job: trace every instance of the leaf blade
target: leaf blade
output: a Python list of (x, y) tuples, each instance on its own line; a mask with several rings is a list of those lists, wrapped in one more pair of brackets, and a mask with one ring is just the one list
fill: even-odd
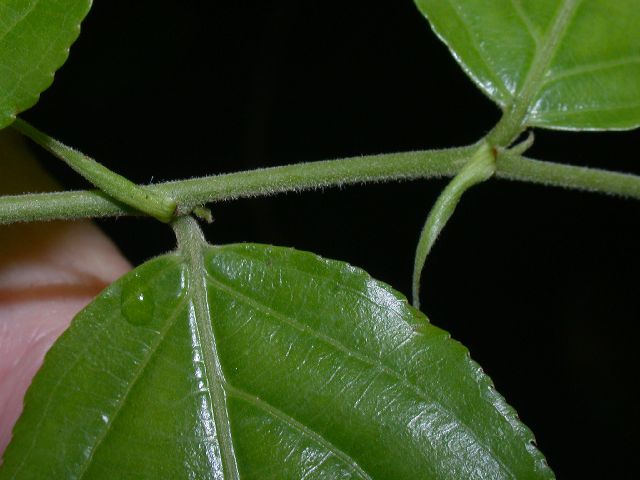
[[(222, 368), (233, 442), (240, 478), (480, 478), (553, 478), (541, 455), (530, 443), (534, 437), (499, 396), (463, 347), (431, 324), (398, 293), (351, 266), (294, 250), (256, 245), (206, 247), (203, 259), (210, 313)], [(71, 328), (53, 348), (28, 395), (25, 414), (16, 427), (0, 478), (11, 478), (18, 470), (22, 478), (33, 478), (44, 472), (78, 478), (108, 478), (134, 472), (142, 478), (225, 477), (213, 403), (209, 392), (202, 342), (194, 334), (193, 300), (185, 287), (190, 281), (186, 258), (173, 254), (150, 261), (111, 286), (75, 320)], [(51, 382), (64, 384), (51, 393)], [(144, 299), (154, 299), (149, 309)]]
[(7, 0), (0, 4), (0, 40), (0, 129), (8, 126), (14, 119), (17, 114), (33, 106), (39, 100), (39, 95), (51, 85), (54, 73), (67, 59), (70, 47), (79, 34), (81, 22), (91, 7), (92, 0)]
[(577, 0), (499, 0), (491, 3), (466, 0), (416, 0), (417, 6), (430, 22), (435, 32), (449, 48), (460, 65), (481, 89), (510, 115), (515, 116), (520, 127), (535, 126), (546, 128), (575, 130), (630, 129), (640, 125), (640, 87), (636, 80), (640, 75), (640, 34), (636, 26), (640, 23), (640, 12), (632, 0), (615, 0), (611, 2), (588, 2)]

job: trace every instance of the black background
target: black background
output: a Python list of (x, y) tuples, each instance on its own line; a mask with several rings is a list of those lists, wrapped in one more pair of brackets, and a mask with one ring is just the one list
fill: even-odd
[[(82, 150), (136, 182), (145, 183), (328, 158), (469, 144), (484, 135), (499, 118), (499, 110), (470, 82), (409, 0), (312, 0), (158, 1), (97, 0), (65, 67), (57, 74), (55, 84), (24, 117), (59, 139)], [(560, 478), (629, 476), (636, 463), (638, 408), (631, 391), (638, 379), (636, 349), (640, 308), (638, 294), (640, 205), (637, 201), (494, 180), (467, 193), (429, 258), (423, 278), (423, 307), (433, 322), (464, 343), (537, 437), (539, 446)], [(414, 248), (428, 210), (445, 184), (442, 179), (357, 187), (214, 204), (215, 223), (205, 229), (212, 243), (250, 241), (290, 246), (353, 263), (408, 295)], [(640, 174), (640, 132), (580, 133), (538, 131), (531, 157)], [(131, 261), (137, 264), (174, 246), (171, 230), (152, 220), (126, 218), (99, 222)], [(69, 188), (85, 188), (85, 183), (40, 151), (47, 167)]]

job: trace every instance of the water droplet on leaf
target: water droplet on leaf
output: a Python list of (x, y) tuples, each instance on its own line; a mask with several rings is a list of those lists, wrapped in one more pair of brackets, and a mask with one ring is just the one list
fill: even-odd
[(156, 277), (153, 282), (149, 282), (147, 274), (134, 271), (128, 277), (122, 287), (120, 304), (121, 312), (128, 323), (138, 326), (147, 325), (153, 322), (157, 316), (160, 321), (162, 316), (177, 305), (188, 289), (186, 269), (183, 267), (178, 271), (173, 270), (162, 276)]
[(121, 299), (121, 310), (123, 315), (128, 322), (134, 325), (146, 325), (152, 321), (155, 313), (155, 300), (152, 293), (145, 283), (140, 280), (135, 275), (123, 288)]

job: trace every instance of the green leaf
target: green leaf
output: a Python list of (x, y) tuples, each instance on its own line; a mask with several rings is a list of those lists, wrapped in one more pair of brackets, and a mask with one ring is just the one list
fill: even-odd
[(26, 408), (14, 431), (14, 438), (5, 455), (1, 478), (167, 478), (346, 479), (554, 478), (540, 453), (533, 445), (533, 437), (462, 346), (407, 304), (405, 298), (356, 267), (290, 249), (250, 244), (210, 247), (196, 241), (182, 254), (170, 254), (151, 260), (106, 289), (96, 300), (75, 318), (71, 327), (51, 349), (26, 398)]
[(498, 0), (488, 1), (466, 0), (416, 0), (419, 9), (429, 19), (434, 30), (448, 46), (465, 71), (485, 93), (502, 107), (518, 125), (566, 129), (626, 129), (640, 126), (640, 6), (637, 0)]
[(80, 24), (91, 7), (91, 0), (3, 0), (0, 4), (0, 129), (12, 123), (18, 113), (32, 107), (38, 100), (39, 94), (49, 87), (53, 80), (54, 73), (67, 59), (70, 46), (78, 36)]

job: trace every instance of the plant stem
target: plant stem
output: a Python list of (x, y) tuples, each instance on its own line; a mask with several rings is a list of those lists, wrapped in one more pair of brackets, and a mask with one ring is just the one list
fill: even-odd
[[(178, 215), (189, 213), (193, 208), (210, 202), (247, 197), (264, 196), (284, 192), (308, 190), (332, 186), (394, 180), (451, 176), (458, 172), (474, 152), (470, 146), (445, 150), (409, 152), (305, 163), (219, 175), (141, 187), (146, 190), (168, 195), (178, 201)], [(139, 212), (98, 192), (73, 191), (67, 192), (0, 197), (0, 224), (26, 221), (131, 215)]]
[(420, 235), (415, 257), (412, 284), (412, 295), (414, 307), (420, 309), (419, 293), (420, 289), (421, 274), (427, 257), (440, 233), (454, 212), (457, 205), (462, 196), (469, 188), (490, 178), (495, 173), (496, 163), (494, 154), (490, 146), (484, 140), (479, 146), (473, 156), (460, 172), (455, 176), (442, 192), (431, 209)]
[(632, 198), (640, 200), (640, 176), (591, 168), (542, 161), (513, 154), (507, 151), (498, 155), (496, 172), (495, 177), (502, 179), (520, 181), (558, 187), (587, 191)]
[[(462, 169), (477, 147), (466, 147), (447, 150), (410, 152), (298, 164), (212, 176), (140, 187), (142, 189), (170, 196), (178, 202), (178, 212), (183, 214), (204, 203), (240, 198), (271, 195), (284, 192), (307, 190), (340, 185), (451, 176), (455, 175)], [(499, 178), (602, 193), (640, 199), (640, 176), (541, 161), (503, 152), (498, 154), (495, 177)], [(134, 215), (140, 212), (98, 191), (70, 191), (68, 192), (33, 194), (0, 197), (0, 224), (45, 220)]]
[(25, 135), (63, 161), (74, 170), (94, 185), (112, 197), (145, 213), (165, 223), (172, 219), (176, 209), (176, 202), (163, 193), (142, 188), (125, 178), (110, 170), (84, 154), (52, 138), (18, 117), (12, 125), (15, 129)]

